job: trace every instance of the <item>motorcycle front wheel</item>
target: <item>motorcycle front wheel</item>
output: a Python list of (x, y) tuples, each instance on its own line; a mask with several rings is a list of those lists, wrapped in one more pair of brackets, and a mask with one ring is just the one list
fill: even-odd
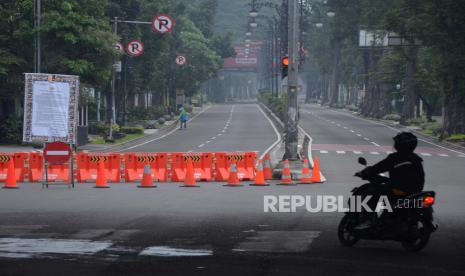
[(350, 247), (352, 246), (359, 241), (358, 237), (354, 235), (353, 229), (356, 224), (353, 220), (353, 216), (346, 214), (341, 220), (338, 227), (338, 238), (341, 244), (345, 246)]
[(412, 252), (417, 252), (423, 249), (427, 244), (430, 238), (431, 232), (427, 225), (429, 225), (423, 219), (417, 220), (417, 222), (410, 226), (409, 233), (409, 237), (402, 241), (402, 245), (405, 250)]

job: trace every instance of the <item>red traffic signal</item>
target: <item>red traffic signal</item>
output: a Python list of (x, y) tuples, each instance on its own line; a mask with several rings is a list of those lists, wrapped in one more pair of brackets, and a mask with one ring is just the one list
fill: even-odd
[(289, 60), (288, 56), (286, 56), (282, 58), (281, 61), (282, 66), (288, 66), (289, 64)]

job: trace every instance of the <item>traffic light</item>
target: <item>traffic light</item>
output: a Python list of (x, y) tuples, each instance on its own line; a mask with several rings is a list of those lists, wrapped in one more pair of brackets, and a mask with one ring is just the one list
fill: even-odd
[(288, 75), (288, 70), (289, 60), (288, 56), (286, 56), (281, 59), (282, 75), (282, 79), (286, 78)]

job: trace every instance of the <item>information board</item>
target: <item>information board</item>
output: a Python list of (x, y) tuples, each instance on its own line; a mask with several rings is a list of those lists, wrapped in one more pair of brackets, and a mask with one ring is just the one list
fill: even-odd
[(27, 73), (25, 77), (24, 127), (23, 130), (23, 141), (27, 142), (38, 141), (59, 141), (73, 143), (76, 139), (76, 124), (77, 102), (79, 90), (79, 77), (67, 75), (35, 74)]

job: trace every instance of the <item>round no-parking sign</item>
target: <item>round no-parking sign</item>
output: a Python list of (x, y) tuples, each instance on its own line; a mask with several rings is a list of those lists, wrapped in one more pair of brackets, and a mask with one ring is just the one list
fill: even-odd
[(178, 55), (176, 58), (176, 64), (181, 65), (185, 65), (187, 62), (187, 60), (185, 56), (183, 55)]
[(174, 24), (174, 21), (169, 15), (165, 14), (159, 14), (154, 17), (154, 18), (152, 22), (152, 27), (154, 31), (162, 34), (171, 32), (173, 28)]
[(136, 57), (140, 56), (143, 52), (144, 50), (144, 46), (142, 42), (138, 40), (134, 40), (127, 44), (127, 51), (128, 55), (133, 56), (131, 57)]

